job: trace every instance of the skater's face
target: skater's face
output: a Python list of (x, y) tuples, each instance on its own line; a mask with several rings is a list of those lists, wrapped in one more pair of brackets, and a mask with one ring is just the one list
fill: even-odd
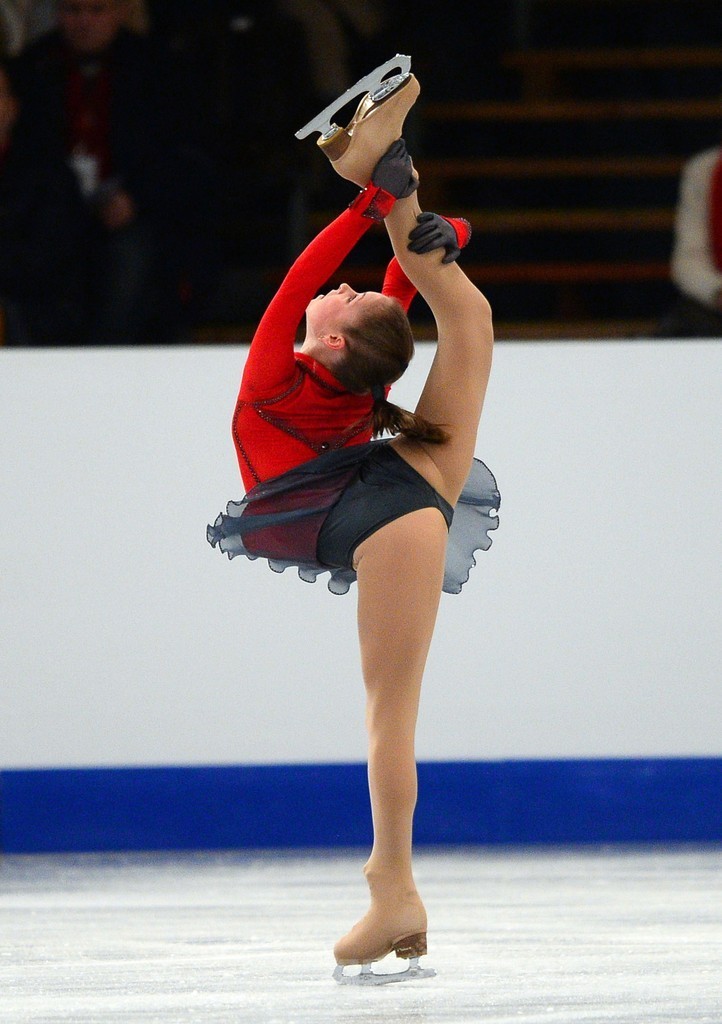
[(61, 0), (58, 9), (58, 21), (62, 35), (72, 50), (81, 55), (91, 55), (101, 53), (113, 42), (122, 24), (124, 12), (122, 0)]
[(357, 327), (369, 313), (382, 313), (395, 299), (373, 291), (357, 292), (345, 283), (325, 294), (317, 296), (309, 305), (306, 311), (307, 324), (311, 332), (319, 338), (331, 335), (343, 337), (344, 329)]

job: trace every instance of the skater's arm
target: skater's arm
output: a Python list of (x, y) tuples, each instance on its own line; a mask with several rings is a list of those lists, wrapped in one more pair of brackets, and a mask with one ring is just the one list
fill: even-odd
[[(461, 251), (471, 240), (471, 225), (463, 218), (452, 218), (425, 211), (421, 216), (419, 225), (413, 230), (411, 247), (412, 251), (425, 253), (438, 249), (444, 249), (443, 263), (454, 262), (459, 256)], [(406, 275), (395, 255), (388, 265), (382, 290), (384, 294), (396, 298), (407, 312), (417, 292), (416, 288)]]
[(408, 312), (410, 305), (417, 293), (417, 289), (407, 277), (395, 256), (394, 256), (388, 265), (385, 276), (382, 289), (382, 294), (395, 298), (402, 306), (405, 312)]
[(292, 382), (296, 373), (294, 346), (297, 330), (309, 303), (373, 223), (384, 218), (395, 202), (394, 197), (383, 189), (370, 184), (345, 211), (315, 237), (293, 264), (263, 316), (253, 338), (244, 371), (241, 389), (242, 397), (251, 399), (263, 395), (272, 395)]

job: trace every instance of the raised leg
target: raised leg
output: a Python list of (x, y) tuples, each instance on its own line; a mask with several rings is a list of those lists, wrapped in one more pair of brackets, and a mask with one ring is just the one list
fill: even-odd
[[(491, 311), (488, 301), (456, 263), (442, 264), (443, 252), (438, 250), (423, 254), (411, 253), (408, 248), (409, 234), (417, 225), (417, 217), (421, 210), (418, 193), (397, 201), (385, 221), (394, 252), (406, 274), (429, 305), (437, 325), (438, 343), (434, 361), (417, 406), (417, 412), (428, 420), (445, 427), (450, 440), (444, 445), (426, 446), (401, 438), (392, 441), (398, 452), (420, 472), (452, 505), (456, 504), (471, 467), (480, 417), (491, 367), (493, 340)], [(364, 179), (349, 175), (338, 160), (333, 165), (340, 175), (356, 181), (367, 181), (373, 167), (388, 147), (389, 138), (381, 129), (383, 116), (361, 122), (364, 131), (355, 130), (353, 155), (355, 163), (369, 172)]]
[(427, 508), (405, 515), (377, 531), (357, 548), (356, 558), (358, 579), (358, 626), (362, 665), (367, 697), (368, 766), (374, 833), (373, 849), (364, 869), (372, 898), (369, 912), (334, 948), (338, 964), (373, 962), (388, 954), (401, 939), (426, 933), (426, 913), (414, 881), (412, 869), (412, 825), (417, 793), (415, 734), (422, 677), (434, 627), (443, 578), (447, 531), (442, 515), (437, 509)]
[(490, 305), (457, 263), (442, 265), (443, 250), (420, 255), (408, 251), (408, 236), (421, 209), (416, 195), (397, 201), (386, 220), (386, 225), (395, 253), (405, 272), (429, 305), (436, 323), (438, 339), (434, 360), (417, 405), (417, 411), (430, 421), (444, 426), (449, 436), (449, 443), (423, 447), (401, 438), (392, 441), (399, 453), (417, 469), (452, 504), (456, 503), (469, 472), (492, 361), (493, 333)]

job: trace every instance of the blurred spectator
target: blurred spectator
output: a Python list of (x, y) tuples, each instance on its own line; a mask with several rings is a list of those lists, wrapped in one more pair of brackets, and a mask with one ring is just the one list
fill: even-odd
[[(321, 101), (329, 102), (339, 96), (370, 68), (358, 69), (358, 43), (377, 39), (385, 23), (386, 17), (383, 5), (379, 0), (279, 0), (279, 8), (284, 14), (298, 23), (302, 29), (305, 48), (309, 56), (309, 67), (314, 92)], [(389, 53), (378, 62), (393, 57), (395, 53)]]
[(299, 142), (293, 135), (319, 108), (311, 87), (305, 42), (297, 24), (282, 13), (276, 0), (149, 0), (152, 36), (165, 41), (188, 70), (188, 76), (197, 86), (195, 99), (204, 113), (204, 123), (211, 129), (224, 178), (220, 192), (223, 209), (224, 258), (228, 269), (217, 319), (251, 318), (263, 310), (268, 297), (262, 290), (269, 287), (264, 270), (284, 264), (306, 243), (305, 168), (317, 155), (312, 148)]
[(722, 147), (716, 147), (695, 155), (683, 167), (680, 182), (671, 265), (671, 278), (679, 294), (677, 302), (659, 324), (655, 333), (659, 336), (674, 337), (722, 337)]
[(57, 0), (25, 0), (26, 15), (25, 20), (25, 37), (23, 41), (23, 47), (32, 41), (50, 31), (56, 26), (57, 18)]
[(26, 37), (24, 3), (22, 6), (13, 0), (0, 0), (0, 47), (3, 57), (13, 56), (20, 52)]
[(15, 131), (19, 106), (7, 67), (0, 63), (0, 300), (5, 345), (74, 345), (79, 340), (84, 308), (84, 275), (82, 271), (82, 201), (73, 176), (62, 160), (41, 159)]
[[(0, 0), (0, 37), (2, 41), (2, 51), (5, 56), (17, 56), (27, 44), (56, 27), (57, 19), (57, 0)], [(147, 7), (145, 0), (125, 0), (124, 25), (137, 33), (147, 33), (149, 26)]]
[[(390, 25), (383, 34), (394, 41), (389, 57), (397, 50), (412, 56), (412, 69), (419, 77), (424, 101), (461, 101), (488, 97), (511, 98), (510, 87), (516, 84), (500, 66), (499, 59), (502, 52), (512, 46), (513, 5), (495, 0), (455, 0), (451, 3), (441, 3), (437, 0), (396, 0), (389, 8)], [(444, 39), (449, 41), (448, 56), (440, 56), (444, 51)]]
[(126, 10), (124, 20), (125, 26), (138, 34), (146, 35), (149, 30), (149, 16), (145, 0), (126, 0)]
[(184, 308), (193, 306), (206, 284), (215, 188), (210, 162), (198, 144), (193, 115), (194, 106), (182, 76), (167, 54), (124, 26), (129, 11), (125, 0), (58, 0), (58, 28), (29, 45), (17, 62), (23, 110), (22, 127), (36, 151), (45, 152), (49, 160), (65, 157), (74, 170), (86, 203), (90, 305), (86, 338), (88, 344), (123, 344), (175, 340), (184, 325)]

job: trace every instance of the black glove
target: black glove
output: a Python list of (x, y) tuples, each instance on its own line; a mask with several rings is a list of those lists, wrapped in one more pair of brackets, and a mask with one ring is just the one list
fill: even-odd
[(401, 138), (393, 143), (374, 168), (371, 179), (372, 184), (382, 189), (397, 199), (405, 198), (411, 195), (418, 188), (418, 179), (414, 172), (412, 160), (406, 148), (405, 141)]
[(461, 248), (465, 247), (471, 236), (471, 226), (464, 218), (445, 218), (435, 213), (429, 212), (423, 212), (417, 218), (418, 226), (410, 232), (408, 249), (413, 252), (419, 254), (427, 253), (443, 247), (447, 252), (442, 261), (444, 265), (457, 260), (460, 254)]

